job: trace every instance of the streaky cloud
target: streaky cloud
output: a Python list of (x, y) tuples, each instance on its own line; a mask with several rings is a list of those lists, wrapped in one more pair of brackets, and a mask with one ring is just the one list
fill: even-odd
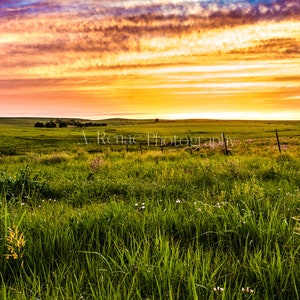
[[(0, 83), (0, 100), (6, 103), (14, 103), (9, 99), (23, 99), (28, 103), (39, 103), (40, 99), (45, 99), (49, 107), (62, 105), (63, 101), (76, 104), (81, 114), (85, 101), (90, 101), (90, 106), (97, 104), (99, 111), (105, 106), (107, 110), (118, 109), (132, 111), (135, 104), (139, 104), (138, 111), (150, 109), (154, 104), (167, 111), (176, 102), (182, 111), (196, 111), (200, 107), (214, 109), (211, 103), (218, 104), (224, 109), (228, 110), (245, 106), (240, 100), (243, 96), (249, 108), (256, 107), (258, 102), (264, 103), (260, 108), (265, 109), (274, 102), (274, 97), (278, 96), (280, 109), (284, 107), (285, 100), (290, 105), (299, 100), (300, 21), (300, 2), (295, 0), (256, 0), (252, 1), (236, 0), (192, 0), (188, 1), (180, 0), (104, 0), (24, 1), (0, 1), (0, 64), (1, 68)], [(229, 99), (233, 106), (227, 107)]]

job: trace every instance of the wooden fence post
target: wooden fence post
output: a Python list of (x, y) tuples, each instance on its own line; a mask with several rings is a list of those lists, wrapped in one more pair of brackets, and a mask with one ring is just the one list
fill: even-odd
[(228, 157), (229, 154), (228, 147), (227, 148), (227, 143), (224, 131), (222, 134), (223, 136), (223, 141), (224, 145), (225, 153)]
[(190, 134), (189, 136), (189, 133), (187, 137), (188, 145), (190, 148), (190, 153), (192, 156), (193, 152), (193, 151), (191, 143)]
[(191, 146), (191, 140), (189, 134), (188, 134), (187, 138), (188, 142), (188, 146)]
[(84, 130), (83, 132), (84, 140), (85, 140), (85, 144), (89, 144), (88, 143)]
[(280, 153), (281, 153), (281, 147), (278, 133), (278, 131), (276, 128), (275, 133), (276, 131), (276, 136), (278, 148)]

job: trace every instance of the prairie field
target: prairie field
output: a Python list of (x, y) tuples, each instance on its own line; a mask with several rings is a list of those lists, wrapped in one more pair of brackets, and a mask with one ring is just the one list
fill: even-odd
[(300, 121), (293, 121), (139, 120), (116, 119), (104, 120), (106, 126), (84, 126), (84, 120), (80, 120), (82, 126), (70, 126), (62, 128), (34, 128), (35, 122), (49, 122), (49, 119), (11, 119), (1, 118), (0, 123), (0, 261), (0, 299), (79, 299), (179, 299), (300, 299)]

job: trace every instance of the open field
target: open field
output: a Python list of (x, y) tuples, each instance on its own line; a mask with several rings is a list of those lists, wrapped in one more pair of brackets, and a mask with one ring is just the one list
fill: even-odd
[[(48, 122), (48, 119), (0, 119), (0, 207), (1, 257), (0, 298), (5, 299), (254, 299), (300, 299), (300, 157), (300, 121), (228, 121), (194, 120), (179, 121), (131, 120), (118, 119), (101, 121), (108, 124), (104, 127), (34, 128), (36, 121)], [(224, 132), (230, 156), (224, 155)], [(275, 132), (276, 128), (279, 134), (281, 149), (279, 153)]]

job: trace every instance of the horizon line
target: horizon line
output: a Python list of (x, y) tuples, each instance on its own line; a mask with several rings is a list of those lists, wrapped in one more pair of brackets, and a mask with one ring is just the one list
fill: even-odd
[(60, 116), (5, 116), (0, 116), (0, 119), (47, 119), (51, 120), (56, 119), (74, 119), (88, 121), (101, 121), (110, 120), (143, 121), (157, 120), (160, 121), (174, 121), (172, 122), (181, 121), (249, 121), (264, 122), (268, 121), (277, 122), (300, 122), (299, 119), (257, 119), (252, 118), (247, 119), (233, 118), (181, 118), (161, 118), (157, 117), (151, 118), (145, 118), (123, 117), (115, 117), (93, 118), (78, 117)]

